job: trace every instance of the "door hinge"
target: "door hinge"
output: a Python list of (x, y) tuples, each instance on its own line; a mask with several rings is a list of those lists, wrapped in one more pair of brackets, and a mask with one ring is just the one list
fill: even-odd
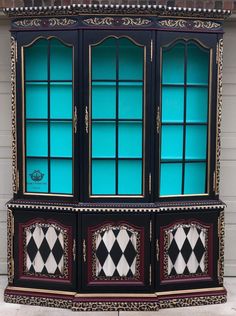
[(149, 282), (151, 286), (152, 283), (152, 267), (150, 263), (149, 272)]
[(215, 193), (216, 187), (216, 173), (214, 170), (213, 177), (213, 190)]
[(156, 239), (156, 255), (157, 263), (159, 260), (159, 241), (160, 240)]
[(152, 190), (152, 177), (150, 172), (149, 174), (149, 194), (151, 194)]
[(150, 219), (150, 243), (152, 240), (152, 221)]
[(76, 261), (76, 241), (74, 238), (73, 243), (73, 260)]
[(88, 112), (88, 108), (86, 105), (85, 110), (85, 130), (88, 135), (89, 129), (89, 117)]
[(151, 40), (150, 51), (150, 60), (152, 63), (153, 59), (153, 40)]
[(74, 132), (76, 135), (77, 131), (77, 123), (78, 119), (77, 112), (77, 108), (75, 105), (74, 110), (74, 123), (73, 121), (74, 125)]
[(18, 50), (17, 41), (15, 41), (15, 58), (16, 64), (18, 61)]
[(218, 64), (219, 60), (219, 44), (217, 41), (216, 48), (216, 64)]
[(85, 264), (86, 261), (86, 242), (84, 238), (83, 243), (83, 260)]
[(19, 190), (20, 182), (19, 170), (17, 170), (16, 179), (16, 185), (17, 189), (16, 187), (18, 193)]
[(158, 105), (157, 109), (156, 118), (156, 131), (158, 135), (160, 131), (160, 108)]

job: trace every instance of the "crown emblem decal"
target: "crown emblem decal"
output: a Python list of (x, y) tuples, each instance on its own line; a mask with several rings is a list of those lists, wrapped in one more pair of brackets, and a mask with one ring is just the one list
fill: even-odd
[(41, 170), (34, 170), (34, 172), (30, 174), (29, 174), (32, 180), (36, 182), (38, 182), (42, 180), (44, 176), (44, 174), (39, 171)]

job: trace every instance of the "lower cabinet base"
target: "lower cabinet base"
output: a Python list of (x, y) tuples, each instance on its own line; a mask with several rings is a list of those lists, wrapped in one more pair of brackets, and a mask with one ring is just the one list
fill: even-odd
[(206, 305), (226, 303), (227, 299), (227, 292), (224, 287), (220, 287), (207, 289), (203, 289), (179, 291), (172, 291), (159, 293), (141, 294), (79, 294), (75, 292), (68, 292), (48, 290), (13, 287), (8, 286), (5, 291), (4, 296), (4, 302), (31, 305), (36, 305), (70, 309), (74, 311), (158, 311), (159, 309), (179, 307)]

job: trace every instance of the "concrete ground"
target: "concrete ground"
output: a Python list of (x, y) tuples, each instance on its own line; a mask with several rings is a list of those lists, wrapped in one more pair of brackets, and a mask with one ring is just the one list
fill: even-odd
[(225, 316), (232, 315), (236, 316), (236, 278), (225, 278), (225, 286), (228, 291), (228, 301), (226, 304), (205, 306), (196, 307), (178, 308), (161, 310), (157, 312), (91, 312), (73, 312), (69, 310), (60, 309), (43, 307), (33, 306), (20, 305), (16, 304), (10, 304), (3, 302), (3, 291), (6, 286), (7, 282), (6, 276), (0, 276), (0, 316), (44, 316), (48, 315), (53, 316), (71, 316), (75, 315), (82, 316), (152, 316), (156, 315), (161, 316), (216, 316)]

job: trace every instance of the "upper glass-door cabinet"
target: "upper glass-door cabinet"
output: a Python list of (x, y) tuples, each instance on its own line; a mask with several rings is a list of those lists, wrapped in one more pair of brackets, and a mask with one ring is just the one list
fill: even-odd
[(146, 171), (147, 165), (146, 154), (147, 146), (145, 142), (146, 135), (147, 73), (148, 69), (147, 56), (150, 46), (149, 33), (146, 39), (142, 33), (138, 36), (133, 36), (125, 32), (112, 34), (96, 32), (96, 36), (88, 31), (86, 35), (86, 42), (85, 49), (89, 56), (88, 67), (89, 71), (87, 85), (88, 89), (86, 113), (88, 118), (86, 130), (89, 140), (88, 149), (88, 167), (89, 173), (88, 194), (89, 198), (135, 198), (145, 198), (146, 192)]
[(74, 158), (73, 149), (73, 88), (74, 84), (73, 63), (74, 46), (69, 41), (69, 43), (56, 36), (46, 36), (42, 35), (31, 38), (28, 42), (21, 46), (22, 100), (22, 119), (23, 171), (22, 175), (23, 181), (23, 193), (37, 195), (62, 195), (69, 196), (73, 195), (73, 162)]
[(205, 196), (209, 195), (211, 190), (212, 162), (213, 150), (211, 146), (211, 134), (212, 130), (211, 113), (214, 102), (212, 98), (212, 70), (214, 43), (209, 42), (203, 35), (198, 38), (193, 38), (191, 34), (184, 34), (180, 38), (172, 34), (164, 40), (161, 38), (159, 73), (160, 79), (160, 91), (159, 102), (160, 106), (157, 109), (159, 140), (159, 197), (180, 196)]

